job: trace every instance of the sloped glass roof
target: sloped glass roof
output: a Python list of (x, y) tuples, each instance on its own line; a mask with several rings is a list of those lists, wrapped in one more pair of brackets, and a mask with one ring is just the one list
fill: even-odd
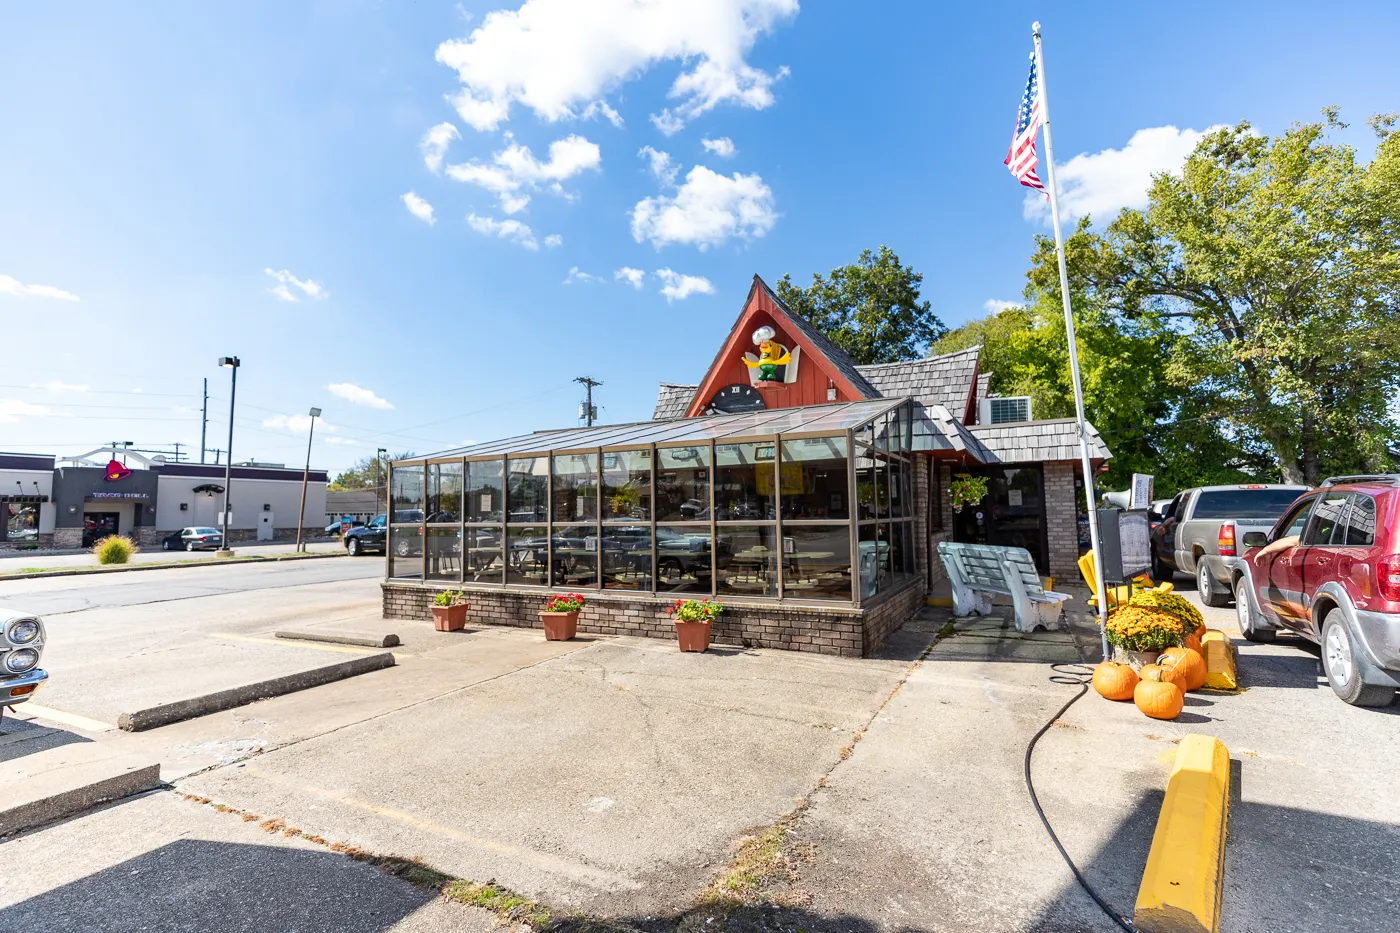
[(544, 431), (444, 451), (399, 462), (410, 463), (434, 460), (533, 454), (615, 447), (644, 447), (652, 444), (665, 445), (771, 436), (778, 433), (807, 435), (838, 434), (861, 426), (906, 402), (899, 398), (871, 400), (736, 414), (710, 415), (696, 418)]

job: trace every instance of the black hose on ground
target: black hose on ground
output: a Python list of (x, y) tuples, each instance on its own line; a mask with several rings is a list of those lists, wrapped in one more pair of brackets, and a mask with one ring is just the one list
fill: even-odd
[(1068, 709), (1088, 692), (1092, 673), (1084, 664), (1055, 663), (1050, 666), (1056, 673), (1049, 678), (1054, 683), (1080, 686), (1079, 691), (1059, 708), (1035, 734), (1027, 745), (1023, 762), (1024, 781), (1032, 804), (1044, 828), (1078, 883), (1105, 914), (1120, 928), (1127, 933), (1139, 933), (1129, 920), (1112, 909), (1091, 885), (1075, 864), (1057, 836), (1039, 802), (1033, 784), (1031, 766), (1033, 751), (1038, 741)]

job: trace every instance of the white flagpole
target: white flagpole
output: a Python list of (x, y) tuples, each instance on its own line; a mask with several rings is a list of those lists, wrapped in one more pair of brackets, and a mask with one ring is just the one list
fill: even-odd
[(1093, 552), (1102, 648), (1105, 660), (1110, 655), (1106, 637), (1107, 594), (1103, 573), (1102, 549), (1098, 529), (1090, 453), (1065, 255), (1058, 204), (1058, 195), (1051, 140), (1051, 123), (1048, 110), (1048, 98), (1039, 22), (1033, 24), (1034, 51), (1040, 98), (1041, 120), (1044, 136), (1048, 184), (1063, 306), (1080, 444), (1084, 484)]

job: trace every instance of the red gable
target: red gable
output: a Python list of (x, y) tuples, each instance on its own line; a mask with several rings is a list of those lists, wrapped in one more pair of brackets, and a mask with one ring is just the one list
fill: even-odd
[[(833, 357), (841, 352), (790, 315), (756, 275), (743, 310), (695, 393), (685, 413), (686, 418), (704, 414), (718, 393), (735, 386), (744, 386), (746, 395), (751, 389), (760, 393), (767, 410), (859, 400), (878, 396), (865, 389), (864, 380), (857, 373), (854, 378)], [(754, 381), (751, 377), (751, 367), (745, 363), (745, 354), (760, 354), (752, 336), (763, 326), (774, 330), (772, 341), (785, 347), (795, 360), (796, 372), (789, 381)]]

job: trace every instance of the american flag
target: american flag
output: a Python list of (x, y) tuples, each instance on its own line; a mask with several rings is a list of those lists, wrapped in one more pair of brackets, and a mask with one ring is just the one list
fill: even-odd
[(1004, 163), (1023, 186), (1044, 191), (1044, 186), (1034, 171), (1039, 161), (1036, 146), (1036, 137), (1042, 121), (1042, 102), (1034, 57), (1032, 57), (1027, 85), (1018, 109), (1015, 131)]

